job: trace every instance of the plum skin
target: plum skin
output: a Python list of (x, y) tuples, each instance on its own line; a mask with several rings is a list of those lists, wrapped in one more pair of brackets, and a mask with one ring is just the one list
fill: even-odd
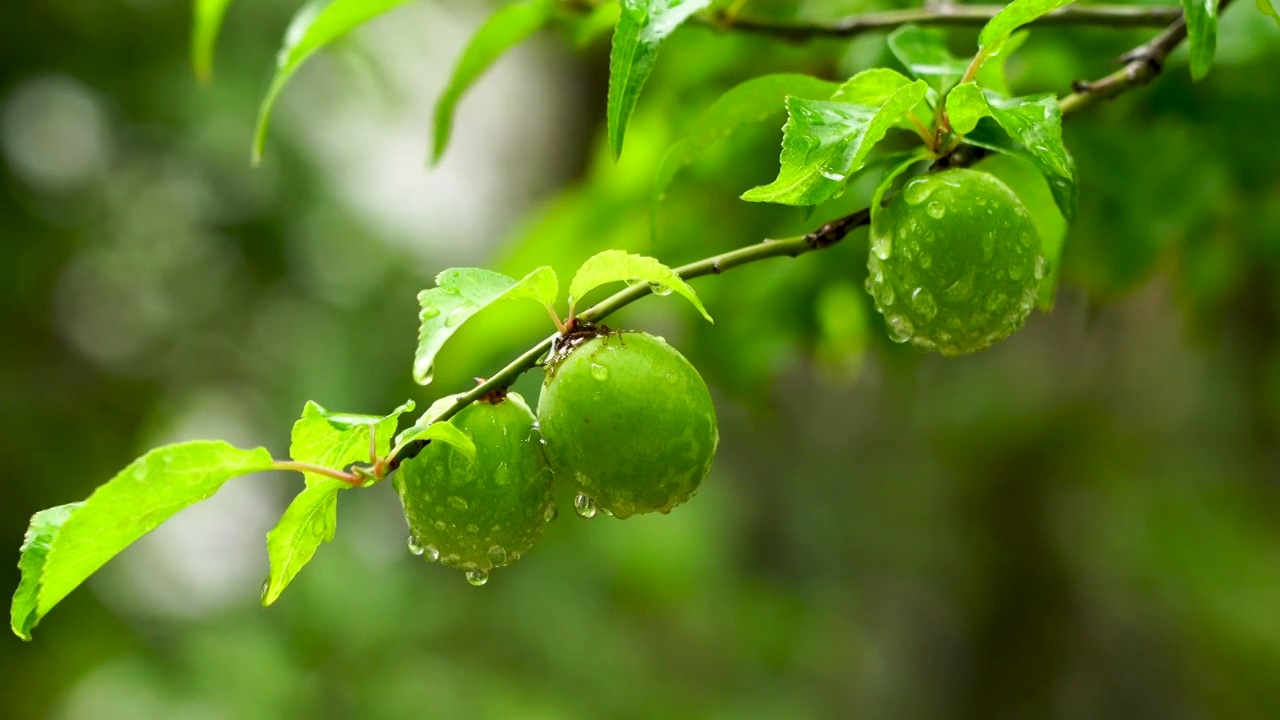
[(719, 441), (715, 410), (708, 388), (694, 367), (664, 340), (642, 332), (609, 332), (588, 340), (549, 364), (547, 376), (538, 404), (538, 416), (551, 464), (558, 476), (573, 483), (579, 492), (593, 499), (597, 507), (619, 518), (654, 512), (666, 513), (691, 498), (709, 472)]

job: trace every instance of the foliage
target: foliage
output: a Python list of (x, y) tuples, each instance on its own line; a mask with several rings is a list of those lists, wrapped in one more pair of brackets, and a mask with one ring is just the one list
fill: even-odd
[[(226, 461), (190, 485), (156, 474), (176, 509), (216, 489), (224, 472), (301, 471), (306, 483), (267, 538), (269, 615), (199, 609), (218, 594), (170, 583), (191, 607), (166, 622), (115, 588), (154, 558), (145, 540), (62, 608), (14, 676), (36, 697), (101, 681), (87, 671), (111, 655), (174, 660), (134, 683), (165, 688), (160, 716), (251, 699), (231, 716), (451, 713), (448, 699), (422, 697), (423, 677), (475, 701), (479, 715), (577, 714), (559, 696), (629, 677), (619, 702), (642, 708), (645, 694), (677, 697), (693, 715), (1043, 715), (1064, 676), (1104, 715), (1115, 689), (1076, 665), (1123, 679), (1132, 703), (1230, 716), (1273, 703), (1266, 672), (1276, 652), (1267, 606), (1276, 580), (1264, 561), (1278, 546), (1266, 520), (1274, 376), (1272, 305), (1275, 140), (1254, 127), (1274, 110), (1274, 94), (1256, 82), (1275, 61), (1274, 29), (1242, 5), (1216, 18), (1217, 5), (1189, 8), (1189, 62), (1200, 85), (1170, 71), (1142, 92), (1123, 78), (1135, 61), (1075, 90), (1156, 31), (1058, 28), (1092, 6), (1069, 6), (1043, 30), (1033, 17), (1057, 4), (1015, 3), (982, 32), (922, 24), (790, 47), (777, 36), (841, 22), (849, 3), (604, 3), (554, 1), (499, 6), (442, 80), (430, 146), (438, 157), (451, 136), (519, 124), (522, 142), (504, 146), (500, 178), (483, 187), (452, 178), (414, 201), (484, 216), (496, 231), (468, 234), (449, 222), (432, 223), (427, 251), (371, 220), (352, 188), (404, 182), (389, 169), (328, 171), (332, 149), (374, 157), (384, 133), (352, 130), (349, 107), (386, 112), (331, 64), (297, 100), (307, 143), (274, 143), (299, 129), (276, 128), (269, 163), (254, 175), (239, 167), (267, 42), (294, 6), (197, 2), (191, 56), (203, 76), (224, 15), (217, 81), (201, 91), (175, 71), (174, 11), (158, 10), (143, 25), (154, 41), (124, 53), (101, 38), (126, 24), (77, 9), (34, 10), (32, 27), (82, 28), (64, 61), (4, 30), (32, 59), (15, 77), (51, 72), (84, 77), (112, 110), (111, 168), (88, 185), (53, 191), (23, 172), (21, 124), (39, 105), (6, 105), (4, 150), (15, 190), (2, 215), (10, 237), (41, 239), (15, 253), (9, 297), (20, 338), (8, 362), (13, 476), (8, 516), (80, 497), (125, 460), (114, 449), (217, 434), (281, 449), (290, 414), (309, 394), (341, 407), (391, 408), (425, 380), (451, 391), (488, 372), (479, 388), (444, 398), (416, 422), (305, 407), (286, 461), (217, 444)], [(591, 528), (591, 542), (567, 542), (577, 522), (552, 524), (536, 555), (495, 587), (468, 595), (378, 554), (389, 524), (368, 492), (429, 452), (471, 459), (486, 451), (453, 421), (491, 391), (538, 392), (531, 369), (553, 348), (529, 322), (537, 306), (504, 299), (531, 299), (551, 312), (557, 348), (591, 322), (661, 329), (706, 376), (721, 410), (726, 449), (698, 499), (668, 517)], [(1049, 269), (1036, 291), (1043, 310), (1018, 337), (979, 357), (948, 363), (899, 348), (862, 287), (868, 247), (858, 228), (915, 180), (959, 165), (996, 177), (1027, 207)], [(25, 636), (67, 582), (70, 553), (95, 568), (154, 526), (147, 495), (131, 507), (132, 530), (113, 538), (105, 515), (81, 514), (100, 495), (32, 517), (14, 578), (13, 629)], [(609, 92), (586, 71), (528, 91), (565, 111), (550, 121), (508, 84), (498, 94), (519, 113), (457, 102), (510, 47), (539, 35), (521, 78), (580, 43), (603, 74), (605, 48), (591, 43), (618, 17)], [(334, 2), (303, 11), (262, 108), (261, 144), (273, 104), (307, 58), (405, 34), (394, 22), (359, 28), (382, 9)], [(923, 637), (967, 658), (965, 680), (930, 679), (927, 694), (901, 691)], [(425, 3), (404, 10), (425, 49), (456, 32), (455, 17)], [(702, 326), (686, 307), (634, 301), (669, 289), (716, 310), (716, 327)], [(572, 625), (596, 640), (579, 662), (564, 664), (551, 639)], [(1005, 643), (1095, 637), (1107, 648), (1073, 646), (1070, 660)], [(421, 296), (421, 340), (411, 374), (413, 297), (446, 262), (490, 267), (445, 269)], [(390, 51), (369, 54), (416, 87), (425, 68)], [(249, 491), (270, 506), (275, 486), (257, 479), (229, 487), (209, 508)], [(1151, 647), (1172, 647), (1137, 674), (1118, 647)], [(829, 690), (817, 666), (845, 668), (858, 700)], [(241, 413), (223, 422), (177, 422), (221, 402)], [(1203, 667), (1228, 667), (1216, 684), (1177, 683)], [(167, 678), (232, 678), (219, 693)], [(358, 688), (336, 665), (382, 669)], [(591, 288), (615, 281), (629, 286), (589, 307)], [(543, 184), (527, 190), (520, 174), (533, 156)], [(74, 630), (81, 660), (53, 660)], [(1144, 74), (1185, 62), (1163, 48)], [(112, 539), (89, 552), (65, 531)], [(215, 547), (184, 554), (186, 566), (226, 552)], [(326, 686), (307, 699), (303, 680), (320, 672)], [(257, 535), (246, 521), (211, 535)], [(707, 640), (682, 646), (656, 627)], [(453, 149), (472, 171), (488, 165)], [(569, 467), (556, 488), (575, 492)], [(255, 589), (239, 575), (221, 586)]]

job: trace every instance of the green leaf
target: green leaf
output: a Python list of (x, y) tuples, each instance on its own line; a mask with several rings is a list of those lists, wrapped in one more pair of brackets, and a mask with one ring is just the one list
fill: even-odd
[(1020, 27), (1060, 7), (1069, 4), (1073, 0), (1014, 0), (990, 20), (980, 32), (978, 44), (984, 57), (994, 57), (1002, 51), (1011, 34)]
[(946, 110), (949, 121), (953, 130), (963, 135), (972, 131), (980, 119), (991, 116), (991, 108), (981, 88), (974, 81), (957, 86), (946, 97)]
[(544, 266), (535, 270), (518, 281), (500, 273), (480, 268), (454, 268), (443, 271), (436, 278), (437, 287), (422, 291), (418, 297), (421, 308), (419, 341), (414, 364), (414, 380), (425, 386), (433, 380), (435, 357), (448, 339), (471, 317), (490, 305), (501, 300), (533, 300), (550, 308), (554, 303), (559, 287), (557, 276), (551, 268)]
[(267, 546), (270, 563), (268, 580), (263, 589), (261, 601), (264, 607), (272, 605), (296, 575), (311, 560), (322, 543), (331, 541), (336, 534), (337, 514), (337, 493), (352, 486), (335, 479), (323, 478), (317, 482), (311, 483), (293, 499), (277, 524), (267, 535)]
[(875, 68), (860, 72), (841, 84), (828, 99), (834, 102), (841, 102), (853, 104), (878, 106), (884, 104), (901, 88), (910, 84), (910, 80), (897, 71), (885, 68)]
[(1003, 133), (991, 127), (990, 121), (982, 121), (965, 137), (968, 142), (992, 150), (1026, 158), (1036, 166), (1046, 178), (1062, 213), (1068, 220), (1074, 219), (1077, 200), (1076, 176), (1074, 163), (1062, 139), (1061, 111), (1056, 96), (1045, 95), (1008, 99), (989, 92), (987, 96), (991, 117)]
[(49, 551), (56, 536), (65, 522), (83, 503), (72, 503), (40, 511), (33, 516), (21, 547), (19, 565), (21, 579), (11, 607), (11, 629), (23, 640), (31, 640), (30, 631), (39, 620), (37, 611), (40, 580)]
[(610, 75), (607, 108), (607, 121), (610, 146), (616, 159), (621, 153), (627, 125), (634, 110), (641, 90), (652, 70), (661, 43), (688, 18), (711, 4), (711, 0), (620, 0), (621, 14), (615, 28), (610, 63)]
[[(271, 569), (261, 597), (264, 607), (274, 603), (296, 575), (313, 557), (321, 544), (332, 540), (336, 532), (338, 492), (353, 487), (347, 483), (315, 473), (304, 473), (306, 487), (293, 500), (277, 524), (266, 536)], [(411, 400), (384, 417), (330, 412), (313, 401), (306, 403), (301, 418), (293, 425), (290, 453), (292, 460), (341, 470), (352, 463), (369, 461), (371, 448), (379, 458), (388, 454), (400, 415), (413, 410), (414, 404)]]
[(164, 446), (146, 453), (100, 487), (84, 502), (44, 511), (33, 518), (20, 567), (24, 573), (12, 607), (13, 631), (26, 639), (34, 625), (66, 596), (123, 549), (184, 508), (211, 497), (224, 483), (235, 477), (270, 469), (273, 461), (266, 449), (243, 450), (218, 441), (195, 441)]
[(1193, 79), (1199, 80), (1207, 74), (1213, 63), (1216, 51), (1218, 29), (1217, 25), (1218, 9), (1218, 0), (1182, 0), (1190, 50), (1190, 66)]
[(841, 195), (848, 178), (864, 166), (871, 151), (890, 129), (924, 98), (928, 85), (919, 80), (898, 88), (880, 105), (815, 101), (787, 98), (789, 118), (785, 126), (780, 173), (773, 183), (755, 188), (743, 194), (742, 199), (753, 202), (766, 202), (803, 206), (816, 205)]
[(682, 168), (688, 165), (705, 149), (731, 135), (744, 125), (762, 121), (784, 109), (787, 95), (815, 100), (829, 98), (841, 87), (837, 84), (802, 74), (777, 74), (758, 77), (744, 82), (724, 93), (699, 117), (691, 130), (668, 150), (658, 171), (654, 187), (654, 203), (658, 202), (667, 187)]
[(311, 55), (365, 23), (404, 4), (410, 0), (312, 0), (296, 13), (288, 28), (277, 58), (277, 67), (271, 83), (260, 107), (254, 139), (253, 160), (255, 164), (261, 159), (272, 110), (287, 83), (298, 69)]
[(905, 24), (887, 37), (890, 50), (898, 60), (914, 77), (925, 81), (940, 94), (944, 94), (964, 76), (968, 65), (967, 61), (955, 57), (948, 50), (944, 34), (937, 30)]
[(694, 305), (706, 320), (714, 322), (692, 288), (670, 268), (653, 258), (624, 252), (619, 250), (607, 250), (588, 259), (577, 271), (570, 285), (569, 303), (571, 308), (590, 291), (604, 284), (615, 282), (648, 283), (656, 294), (666, 294), (673, 291), (685, 298)]
[(212, 77), (216, 42), (227, 8), (232, 0), (194, 0), (192, 42), (191, 52), (194, 73), (199, 81), (206, 82)]
[[(351, 464), (371, 462), (371, 433), (376, 441), (372, 446), (374, 453), (379, 457), (388, 454), (401, 414), (412, 411), (414, 404), (411, 400), (385, 416), (333, 413), (310, 400), (304, 407), (301, 417), (294, 424), (291, 435), (290, 456), (292, 460), (340, 470)], [(325, 476), (306, 472), (305, 477), (308, 485), (330, 479)]]
[(1259, 11), (1275, 20), (1278, 27), (1280, 27), (1280, 12), (1279, 14), (1270, 0), (1256, 0), (1256, 4)]
[(500, 9), (491, 15), (480, 27), (460, 58), (447, 87), (435, 106), (433, 160), (438, 161), (443, 154), (450, 138), (456, 106), (463, 95), (478, 78), (505, 52), (522, 42), (545, 25), (552, 15), (554, 7), (551, 0), (530, 0)]
[(416, 425), (399, 438), (400, 443), (420, 441), (439, 441), (450, 445), (459, 451), (469, 460), (474, 461), (476, 454), (476, 447), (472, 439), (464, 432), (455, 426), (447, 422), (430, 422), (424, 425)]

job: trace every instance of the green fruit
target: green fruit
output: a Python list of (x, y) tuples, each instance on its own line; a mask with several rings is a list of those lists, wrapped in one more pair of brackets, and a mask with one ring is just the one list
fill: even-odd
[(1023, 203), (1006, 185), (988, 173), (965, 169), (952, 169), (911, 179), (886, 207), (877, 212), (872, 224), (867, 289), (886, 321), (891, 339), (951, 356), (978, 351), (1003, 339), (1021, 327), (1036, 302), (1037, 288), (1047, 269), (1040, 253), (1040, 237)]
[(409, 546), (412, 553), (466, 571), (469, 582), (483, 585), (492, 569), (514, 563), (541, 537), (546, 523), (556, 515), (552, 495), (552, 478), (532, 411), (518, 394), (512, 393), (496, 404), (481, 400), (460, 411), (450, 422), (473, 438), (477, 451), (474, 461), (449, 444), (433, 441), (417, 456), (401, 464), (392, 481), (399, 493), (411, 533)]
[(688, 361), (662, 339), (640, 332), (608, 333), (586, 341), (549, 364), (547, 379), (538, 404), (538, 414), (549, 458), (558, 475), (573, 480), (580, 494), (575, 504), (579, 514), (589, 518), (597, 508), (620, 518), (657, 511), (666, 513), (692, 496), (710, 469), (719, 439), (714, 406), (704, 381)]

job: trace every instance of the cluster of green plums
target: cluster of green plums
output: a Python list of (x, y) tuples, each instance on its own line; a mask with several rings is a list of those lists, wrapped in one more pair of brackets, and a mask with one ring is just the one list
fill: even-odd
[(401, 499), (411, 533), (408, 546), (414, 554), (464, 571), (471, 584), (484, 585), (493, 569), (514, 563), (539, 540), (547, 524), (558, 515), (553, 496), (553, 481), (570, 482), (576, 493), (575, 510), (583, 518), (602, 513), (618, 518), (654, 512), (666, 513), (693, 496), (709, 471), (719, 440), (715, 411), (707, 386), (692, 365), (662, 338), (639, 332), (592, 331), (564, 337), (545, 362), (546, 376), (535, 414), (519, 394), (509, 393), (473, 403), (448, 420), (471, 437), (477, 450), (474, 461), (452, 446), (436, 441), (398, 467), (393, 482)]

